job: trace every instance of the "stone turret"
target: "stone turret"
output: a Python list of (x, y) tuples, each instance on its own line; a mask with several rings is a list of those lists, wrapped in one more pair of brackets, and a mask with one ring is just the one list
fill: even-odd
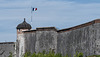
[(22, 57), (22, 56), (25, 52), (25, 40), (24, 36), (23, 31), (27, 31), (31, 29), (32, 28), (30, 24), (28, 24), (25, 20), (25, 19), (24, 17), (24, 21), (21, 23), (16, 27), (17, 31), (17, 35), (16, 48), (16, 57)]
[(17, 31), (17, 35), (18, 34), (22, 33), (22, 31), (30, 30), (32, 28), (30, 24), (29, 24), (25, 21), (25, 17), (24, 20), (24, 21), (16, 27)]

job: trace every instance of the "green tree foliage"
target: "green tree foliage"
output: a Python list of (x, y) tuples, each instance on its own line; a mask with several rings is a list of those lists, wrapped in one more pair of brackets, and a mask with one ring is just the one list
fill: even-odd
[[(65, 55), (67, 56), (62, 56), (62, 54), (57, 53), (56, 55), (55, 52), (52, 50), (50, 50), (49, 53), (48, 53), (44, 51), (41, 53), (40, 52), (36, 54), (36, 53), (31, 54), (30, 52), (26, 52), (23, 57), (72, 57), (67, 54)], [(75, 52), (77, 53), (73, 56), (76, 57), (83, 57), (83, 53), (81, 53)]]
[[(71, 57), (71, 55), (66, 54), (66, 56), (62, 56), (62, 54), (57, 53), (55, 54), (54, 50), (50, 50), (48, 53), (44, 51), (42, 53), (38, 52), (40, 53), (35, 53), (31, 54), (31, 52), (27, 52), (21, 57)], [(79, 52), (75, 52), (77, 53), (73, 56), (76, 57), (83, 57), (83, 53)], [(88, 57), (100, 57), (100, 55), (93, 55), (91, 56), (85, 56)], [(13, 57), (13, 55), (10, 51), (9, 53), (9, 56), (7, 57)]]
[(93, 55), (91, 56), (86, 56), (89, 57), (100, 57), (100, 55)]
[(83, 53), (79, 52), (81, 53), (75, 52), (77, 53), (73, 56), (76, 57), (83, 57)]
[(7, 57), (13, 57), (12, 53), (10, 52), (8, 53), (11, 54)]
[[(30, 52), (26, 52), (22, 57), (71, 57), (71, 55), (66, 54), (66, 56), (62, 56), (62, 54), (57, 53), (56, 55), (55, 52), (52, 50), (51, 49), (48, 53), (44, 51), (42, 53), (38, 52), (40, 53), (35, 53), (31, 54)], [(77, 53), (73, 56), (76, 57), (83, 57), (83, 53), (81, 53), (75, 52)], [(13, 57), (11, 51), (10, 54), (8, 57)]]

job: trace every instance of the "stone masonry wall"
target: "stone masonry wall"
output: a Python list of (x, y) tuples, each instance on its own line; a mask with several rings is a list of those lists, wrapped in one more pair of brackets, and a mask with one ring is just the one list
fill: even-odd
[(42, 52), (44, 50), (48, 52), (51, 48), (52, 49), (56, 52), (57, 48), (57, 32), (53, 30), (49, 30), (51, 31), (38, 31), (36, 32), (37, 36), (36, 34), (36, 41), (35, 50), (38, 54), (38, 52)]
[(65, 32), (58, 33), (57, 47), (57, 52), (63, 54), (63, 55), (68, 54), (70, 55), (71, 53), (72, 57), (73, 57), (73, 56), (76, 52), (76, 51), (84, 53), (85, 56), (90, 55), (91, 55), (95, 54), (95, 50), (96, 46), (94, 45), (96, 45), (95, 40), (96, 39), (95, 34), (95, 30), (94, 32), (95, 28), (95, 25), (94, 24), (89, 26), (88, 26), (73, 30)]
[[(37, 31), (32, 32), (28, 31), (24, 32), (24, 36), (25, 42), (24, 41), (25, 45), (25, 53), (27, 51), (32, 53), (34, 52), (38, 53), (39, 52), (45, 51), (44, 50), (48, 52), (50, 49), (53, 49), (56, 53), (57, 49), (57, 30), (56, 32), (53, 27), (53, 30), (52, 28), (46, 29), (48, 28), (42, 29), (40, 27), (39, 31), (37, 28)], [(42, 31), (41, 32), (41, 30), (42, 30)]]
[(95, 50), (95, 54), (98, 55), (100, 55), (100, 23), (96, 23), (95, 25), (94, 23), (95, 28), (94, 32), (95, 30), (95, 37), (96, 43), (95, 48), (96, 46)]
[(15, 56), (15, 43), (13, 42), (3, 42), (5, 43), (0, 43), (0, 57), (8, 57), (10, 54), (9, 55), (10, 51), (13, 55), (13, 57)]
[(25, 51), (27, 52), (31, 52), (31, 53), (35, 52), (35, 48), (36, 40), (36, 32), (31, 32), (33, 33), (26, 33), (24, 34), (25, 42)]
[(22, 34), (18, 34), (17, 36), (16, 47), (16, 57), (20, 57), (23, 56), (24, 52), (25, 54), (25, 38), (23, 32)]
[(70, 55), (71, 53), (72, 57), (73, 57), (76, 52), (76, 51), (81, 52), (84, 54), (84, 57), (89, 55), (100, 54), (100, 20), (94, 20), (94, 21), (84, 24), (74, 27), (66, 29), (58, 30), (57, 30), (53, 27), (41, 28), (37, 28), (39, 29), (34, 30), (34, 33), (31, 29), (31, 31), (27, 31), (22, 34), (24, 34), (22, 38), (24, 38), (24, 42), (23, 43), (25, 47), (24, 51), (25, 49), (25, 51), (29, 51), (33, 53), (34, 52), (39, 53), (37, 52), (42, 52), (43, 50), (48, 51), (50, 50), (48, 49), (52, 49), (57, 53), (61, 53), (63, 55), (68, 54)]

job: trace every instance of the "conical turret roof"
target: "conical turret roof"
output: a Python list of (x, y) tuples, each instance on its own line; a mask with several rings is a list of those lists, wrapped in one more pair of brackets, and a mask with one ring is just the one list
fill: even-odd
[(29, 24), (25, 21), (25, 17), (24, 20), (24, 21), (15, 28), (18, 29), (31, 29), (32, 28), (30, 24)]

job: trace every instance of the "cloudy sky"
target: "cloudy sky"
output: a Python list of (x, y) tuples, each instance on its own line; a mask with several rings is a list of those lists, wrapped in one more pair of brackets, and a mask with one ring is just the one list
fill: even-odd
[(33, 21), (32, 26), (34, 30), (37, 27), (48, 27), (53, 26), (57, 28), (58, 29), (68, 28), (71, 27), (81, 24), (100, 18), (100, 0), (0, 0), (0, 42), (5, 42), (5, 41), (7, 42), (12, 41), (10, 42), (15, 41), (16, 41), (16, 26), (23, 21), (24, 18), (26, 18), (26, 21), (29, 23), (31, 23), (31, 6), (33, 7), (37, 7), (38, 9), (38, 10), (32, 13), (33, 19)]

